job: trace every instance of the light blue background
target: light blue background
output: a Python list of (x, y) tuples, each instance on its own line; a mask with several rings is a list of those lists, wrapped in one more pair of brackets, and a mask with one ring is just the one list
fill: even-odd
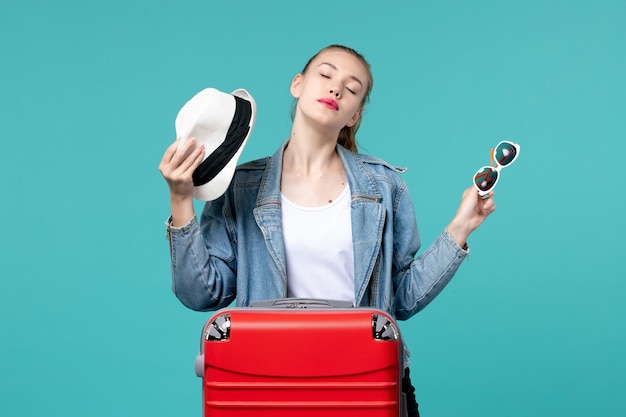
[(0, 416), (200, 416), (201, 388), (193, 369), (202, 324), (209, 314), (187, 311), (170, 292), (169, 258), (163, 223), (169, 212), (167, 187), (156, 168), (166, 147), (174, 140), (174, 119), (179, 108), (197, 91), (210, 86), (227, 91), (243, 86), (256, 97), (259, 120), (242, 160), (270, 155), (289, 133), (289, 82), (314, 52), (330, 43), (345, 43), (361, 51), (372, 64), (376, 83), (359, 137), (363, 150), (410, 169), (405, 175), (413, 197), (424, 244), (429, 244), (453, 216), (460, 196), (475, 170), (488, 162), (490, 148), (502, 139), (516, 140), (523, 147), (519, 160), (504, 172), (496, 194), (497, 211), (471, 238), (471, 258), (435, 303), (401, 327), (413, 352), (413, 373), (423, 416), (534, 416), (625, 416), (626, 326), (624, 255), (624, 186), (626, 2), (620, 1), (325, 1), (69, 1), (2, 1), (0, 8), (0, 120), (1, 146), (0, 214), (3, 236), (0, 254)]

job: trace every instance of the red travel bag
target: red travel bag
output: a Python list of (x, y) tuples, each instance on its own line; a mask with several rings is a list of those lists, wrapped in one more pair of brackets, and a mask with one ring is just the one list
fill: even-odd
[(224, 308), (215, 313), (203, 327), (200, 353), (196, 359), (196, 372), (203, 380), (204, 417), (245, 417), (320, 416), (396, 417), (405, 412), (401, 389), (402, 365), (402, 344), (397, 323), (385, 312), (369, 308), (338, 307), (326, 301), (285, 299), (245, 308)]

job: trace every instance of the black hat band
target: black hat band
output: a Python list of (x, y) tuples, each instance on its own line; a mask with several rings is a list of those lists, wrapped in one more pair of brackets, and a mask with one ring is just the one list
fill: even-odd
[(203, 185), (214, 179), (229, 162), (241, 147), (250, 129), (250, 121), (252, 117), (252, 109), (249, 101), (233, 95), (235, 99), (236, 107), (234, 116), (223, 143), (214, 151), (197, 167), (192, 176), (194, 186), (198, 186)]

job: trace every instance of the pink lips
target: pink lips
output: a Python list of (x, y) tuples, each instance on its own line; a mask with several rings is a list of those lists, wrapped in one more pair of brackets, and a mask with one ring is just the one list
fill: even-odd
[(324, 105), (328, 108), (336, 111), (339, 110), (339, 107), (336, 101), (332, 99), (324, 98), (320, 99), (317, 101)]

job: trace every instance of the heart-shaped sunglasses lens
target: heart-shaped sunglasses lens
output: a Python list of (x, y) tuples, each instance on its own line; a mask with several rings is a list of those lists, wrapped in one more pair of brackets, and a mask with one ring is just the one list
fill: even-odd
[(494, 187), (497, 181), (498, 177), (498, 172), (496, 169), (489, 167), (483, 167), (475, 174), (474, 178), (474, 182), (476, 186), (479, 190), (484, 192), (488, 191)]
[(512, 163), (516, 158), (518, 154), (518, 150), (516, 145), (510, 142), (502, 141), (504, 142), (499, 143), (494, 152), (494, 156), (496, 163), (503, 167), (508, 165)]

